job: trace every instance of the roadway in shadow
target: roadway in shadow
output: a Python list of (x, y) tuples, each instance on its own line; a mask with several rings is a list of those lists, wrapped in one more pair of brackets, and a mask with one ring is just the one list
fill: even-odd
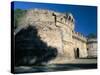
[(33, 66), (29, 67), (29, 66), (24, 67), (26, 66), (16, 67), (15, 69), (15, 73), (31, 73), (44, 72), (51, 72), (64, 71), (69, 71), (78, 70), (91, 69), (97, 69), (97, 64), (51, 64), (53, 65), (39, 66)]

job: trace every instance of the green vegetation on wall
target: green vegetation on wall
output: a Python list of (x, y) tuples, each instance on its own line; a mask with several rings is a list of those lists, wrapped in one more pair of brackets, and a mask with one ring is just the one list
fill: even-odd
[(17, 28), (18, 27), (18, 23), (21, 17), (24, 16), (27, 11), (28, 10), (16, 9), (14, 11), (14, 28)]

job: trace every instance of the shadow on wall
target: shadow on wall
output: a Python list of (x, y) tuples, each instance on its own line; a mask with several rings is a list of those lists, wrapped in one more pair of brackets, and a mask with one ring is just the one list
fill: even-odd
[(41, 40), (40, 39), (40, 38), (37, 34), (37, 30), (34, 26), (30, 26), (24, 29), (20, 29), (22, 30), (16, 34), (15, 37), (15, 66), (26, 65), (42, 65), (42, 63), (46, 63), (52, 59), (54, 59), (57, 55), (58, 54), (57, 49), (50, 46), (47, 46), (47, 44)]

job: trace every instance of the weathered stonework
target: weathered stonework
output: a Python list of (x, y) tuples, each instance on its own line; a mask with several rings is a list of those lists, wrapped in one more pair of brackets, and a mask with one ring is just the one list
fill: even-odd
[(17, 32), (20, 31), (20, 28), (27, 27), (29, 25), (35, 26), (37, 28), (38, 32), (38, 35), (42, 38), (40, 39), (47, 43), (48, 46), (51, 46), (57, 48), (58, 52), (58, 57), (53, 61), (58, 62), (60, 61), (56, 61), (59, 59), (62, 60), (62, 56), (64, 59), (64, 60), (75, 59), (75, 54), (76, 56), (77, 54), (77, 50), (76, 52), (77, 48), (79, 51), (79, 55), (77, 56), (76, 57), (86, 57), (88, 56), (87, 47), (87, 38), (82, 35), (81, 34), (74, 31), (74, 26), (75, 28), (74, 21), (75, 21), (71, 13), (61, 13), (53, 11), (40, 9), (35, 9), (31, 10), (28, 10), (28, 11), (25, 16), (20, 19), (19, 26), (19, 30), (17, 30)]
[(97, 39), (95, 38), (90, 38), (92, 39), (88, 39), (87, 42), (87, 47), (88, 53), (88, 57), (97, 57)]
[(87, 41), (86, 37), (85, 37), (79, 33), (78, 32), (74, 32), (73, 35), (74, 50), (76, 51), (78, 47), (79, 51), (79, 57), (87, 57), (88, 56), (87, 51), (87, 45), (86, 47), (87, 43), (86, 45)]

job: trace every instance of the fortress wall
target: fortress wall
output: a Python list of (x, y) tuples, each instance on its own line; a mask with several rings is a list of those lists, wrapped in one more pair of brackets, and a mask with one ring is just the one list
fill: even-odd
[(79, 51), (79, 57), (87, 57), (88, 56), (87, 49), (87, 39), (82, 35), (78, 33), (73, 33), (73, 38), (74, 50), (77, 50), (78, 47)]
[(62, 39), (61, 30), (56, 26), (55, 21), (55, 17), (53, 15), (54, 12), (52, 11), (42, 10), (38, 10), (34, 9), (36, 10), (29, 10), (25, 16), (24, 16), (20, 22), (19, 21), (20, 26), (23, 25), (21, 26), (26, 26), (27, 27), (29, 25), (35, 26), (37, 28), (38, 32), (38, 36), (40, 36), (42, 41), (43, 41), (49, 46), (53, 46), (51, 47), (57, 48), (58, 52), (58, 56), (59, 54), (62, 55), (63, 55), (62, 46)]
[[(50, 30), (46, 31), (44, 31), (38, 30), (38, 34), (41, 38), (41, 40), (42, 40), (46, 43), (47, 43), (48, 46), (53, 46), (51, 47), (57, 48), (59, 54), (63, 54), (62, 51), (62, 41), (60, 32), (57, 30), (53, 31), (53, 30), (48, 31)], [(59, 37), (58, 38), (58, 36), (59, 36)]]
[(74, 28), (73, 24), (74, 25), (71, 21), (72, 18), (71, 17), (68, 21), (68, 18), (64, 18), (64, 16), (57, 16), (57, 21), (56, 19), (57, 23), (56, 21), (56, 26), (60, 29), (62, 38), (63, 49), (63, 53), (65, 57), (69, 59), (69, 58), (74, 59), (74, 53), (73, 48), (72, 35), (72, 31), (74, 30), (73, 26)]
[(80, 48), (79, 49), (79, 57), (87, 57), (88, 53), (87, 55), (87, 50), (86, 43), (84, 42), (79, 41), (79, 40), (74, 38), (73, 41), (74, 45), (74, 49)]
[[(20, 25), (24, 26), (24, 25), (26, 26), (31, 25), (35, 26), (38, 30), (38, 35), (42, 38), (40, 39), (47, 43), (48, 46), (56, 47), (58, 49), (58, 53), (63, 56), (66, 56), (66, 58), (74, 58), (72, 43), (72, 32), (74, 28), (72, 27), (74, 27), (72, 21), (71, 23), (72, 18), (71, 17), (73, 16), (68, 17), (70, 16), (68, 14), (64, 14), (52, 11), (45, 10), (41, 10), (36, 9), (32, 10), (29, 10), (27, 13), (22, 19), (19, 23)], [(68, 19), (69, 18), (71, 19)]]
[(88, 57), (97, 57), (97, 39), (95, 38), (91, 39), (88, 39), (87, 43), (88, 53)]
[[(59, 58), (62, 56), (63, 58), (70, 59), (75, 59), (75, 51), (78, 47), (79, 49), (79, 57), (87, 57), (88, 53), (87, 55), (87, 41), (86, 37), (85, 37), (78, 33), (75, 33), (74, 30), (75, 25), (74, 24), (74, 19), (72, 15), (73, 14), (65, 13), (67, 14), (61, 13), (60, 13), (52, 11), (46, 10), (35, 9), (33, 10), (28, 10), (28, 11), (25, 16), (20, 19), (19, 24), (20, 26), (18, 27), (24, 26), (22, 27), (26, 27), (30, 25), (31, 25), (36, 27), (38, 32), (38, 36), (41, 37), (42, 42), (43, 41), (49, 46), (57, 48), (58, 52), (58, 56), (57, 59), (58, 57), (61, 61), (62, 58)], [(58, 62), (57, 60), (56, 62)]]
[(41, 10), (33, 9), (35, 10), (28, 10), (25, 16), (20, 19), (19, 24), (21, 26), (35, 25), (35, 24), (39, 25), (36, 23), (39, 23), (43, 25), (44, 24), (50, 23), (54, 23), (54, 17), (52, 16), (52, 12), (50, 12), (46, 10), (45, 11)]

